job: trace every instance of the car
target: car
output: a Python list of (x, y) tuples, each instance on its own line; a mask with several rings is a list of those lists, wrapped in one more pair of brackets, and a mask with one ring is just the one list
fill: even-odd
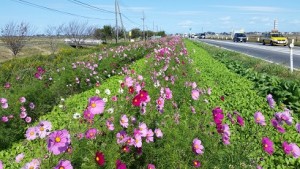
[(279, 32), (272, 32), (268, 33), (265, 33), (263, 37), (262, 38), (262, 44), (264, 45), (268, 44), (272, 46), (275, 45), (282, 45), (286, 46), (288, 44), (288, 40), (287, 37), (286, 37)]
[(247, 37), (245, 33), (235, 33), (233, 38), (233, 42), (247, 42)]
[(201, 33), (199, 37), (201, 38), (199, 39), (205, 39), (206, 37), (205, 33)]

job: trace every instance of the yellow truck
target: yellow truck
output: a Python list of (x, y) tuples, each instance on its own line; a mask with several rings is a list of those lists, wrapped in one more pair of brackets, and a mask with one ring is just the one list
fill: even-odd
[(270, 44), (271, 46), (276, 45), (282, 45), (286, 46), (288, 43), (288, 41), (287, 37), (286, 37), (279, 32), (268, 32), (270, 33), (265, 33), (262, 38), (262, 43), (263, 45)]

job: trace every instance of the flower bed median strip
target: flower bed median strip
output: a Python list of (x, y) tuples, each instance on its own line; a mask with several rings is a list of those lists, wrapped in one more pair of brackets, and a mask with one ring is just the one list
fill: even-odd
[[(17, 168), (34, 163), (37, 158), (42, 169), (71, 163), (74, 168), (95, 168), (99, 166), (109, 168), (115, 168), (127, 166), (129, 168), (199, 168), (252, 168), (259, 164), (265, 166), (286, 165), (282, 161), (280, 165), (275, 159), (283, 159), (283, 150), (279, 148), (281, 135), (269, 122), (273, 115), (274, 111), (279, 109), (275, 106), (275, 110), (271, 109), (265, 99), (252, 90), (253, 83), (231, 72), (222, 64), (214, 59), (207, 53), (189, 41), (185, 41), (186, 49), (181, 39), (175, 38), (168, 40), (161, 40), (163, 45), (155, 49), (151, 55), (134, 63), (130, 68), (123, 68), (126, 76), (115, 76), (109, 79), (99, 87), (71, 97), (65, 100), (60, 107), (55, 107), (52, 112), (39, 118), (53, 123), (47, 143), (45, 139), (39, 138), (14, 144), (12, 148), (5, 151), (0, 151), (0, 159), (7, 168)], [(256, 117), (262, 118), (263, 113), (267, 125), (255, 124), (254, 114), (258, 111), (263, 112)], [(265, 140), (269, 140), (267, 145), (272, 146), (274, 141), (275, 148), (272, 157), (265, 152)], [(21, 153), (25, 153), (24, 159), (19, 163), (14, 162), (15, 157)], [(45, 127), (45, 121), (35, 125), (40, 129)], [(296, 141), (288, 134), (285, 139), (289, 142)], [(68, 132), (72, 141), (66, 140), (60, 145), (63, 138), (69, 138)], [(283, 126), (294, 134), (291, 126)], [(297, 161), (292, 157), (288, 157), (294, 165)], [(102, 112), (103, 100), (106, 108)], [(61, 137), (56, 133), (64, 133)], [(61, 148), (57, 152), (55, 148)]]

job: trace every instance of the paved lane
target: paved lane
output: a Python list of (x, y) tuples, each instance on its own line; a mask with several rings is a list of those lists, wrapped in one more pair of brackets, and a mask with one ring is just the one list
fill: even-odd
[[(243, 53), (251, 56), (261, 58), (261, 59), (280, 64), (282, 64), (289, 67), (290, 65), (290, 51), (289, 47), (285, 46), (276, 46), (262, 45), (262, 43), (253, 43), (249, 42), (245, 43), (240, 43), (229, 41), (225, 41), (206, 39), (200, 39), (198, 40), (212, 45), (213, 45)], [(294, 68), (300, 69), (300, 47), (294, 47), (293, 50)]]

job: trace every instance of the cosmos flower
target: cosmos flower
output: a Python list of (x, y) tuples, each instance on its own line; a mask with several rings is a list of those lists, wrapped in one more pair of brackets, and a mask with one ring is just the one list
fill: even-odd
[(69, 132), (67, 130), (63, 129), (64, 130), (59, 130), (52, 132), (49, 136), (47, 140), (48, 147), (48, 151), (52, 152), (53, 154), (58, 155), (66, 151), (69, 146), (71, 142), (71, 140)]
[(274, 145), (272, 141), (267, 137), (263, 137), (262, 142), (263, 147), (264, 151), (271, 155), (274, 153)]
[(193, 141), (192, 150), (197, 154), (203, 154), (204, 152), (204, 148), (202, 144), (201, 145), (201, 140), (200, 140), (197, 138), (196, 137)]
[(97, 151), (95, 157), (96, 163), (100, 166), (104, 166), (105, 160), (104, 154), (101, 152)]
[(58, 164), (53, 168), (56, 169), (73, 169), (73, 166), (72, 166), (70, 161), (68, 160), (60, 160)]

